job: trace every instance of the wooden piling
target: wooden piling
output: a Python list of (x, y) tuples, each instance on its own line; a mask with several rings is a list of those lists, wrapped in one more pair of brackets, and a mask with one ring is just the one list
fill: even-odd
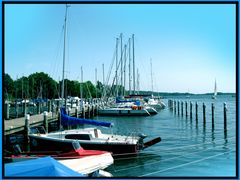
[(180, 104), (178, 100), (177, 105), (178, 114), (179, 116), (179, 111), (180, 107), (179, 109)]
[(214, 129), (214, 112), (215, 106), (214, 108), (214, 103), (211, 104), (212, 116), (212, 129)]
[(37, 114), (40, 114), (40, 102), (37, 102)]
[(198, 103), (196, 101), (195, 107), (196, 117), (196, 121), (198, 121)]
[(23, 104), (23, 111), (24, 117), (27, 113), (27, 105), (26, 100)]
[(90, 105), (88, 103), (88, 118), (90, 118), (91, 113), (90, 112), (91, 108), (90, 110)]
[(227, 131), (227, 107), (225, 101), (223, 105), (224, 105), (224, 131)]
[(18, 106), (19, 108), (17, 101), (15, 103), (15, 111), (16, 115), (15, 113), (17, 119), (18, 117)]
[(187, 105), (187, 101), (185, 101), (185, 105), (186, 117), (188, 116), (188, 110), (187, 112), (188, 108)]
[(203, 102), (203, 123), (205, 127), (206, 121), (206, 106)]
[(181, 101), (181, 114), (183, 117), (183, 101)]
[(85, 120), (85, 106), (86, 105), (82, 106), (82, 116)]
[(176, 107), (177, 109), (176, 104), (176, 100), (174, 100), (174, 112), (176, 115)]
[(77, 119), (78, 117), (78, 107), (76, 107), (75, 110), (75, 115)]
[(48, 117), (47, 119), (48, 112), (46, 111), (44, 111), (43, 116), (44, 121), (44, 125), (46, 132), (47, 134), (48, 132)]
[(9, 115), (10, 107), (9, 103), (5, 103), (4, 107), (5, 105), (4, 110), (4, 116), (5, 114), (4, 118), (6, 119), (9, 119)]
[(190, 119), (192, 119), (192, 102), (190, 102)]
[(51, 112), (51, 101), (49, 99), (47, 103), (48, 105), (48, 112)]
[(25, 116), (25, 129), (24, 127), (25, 135), (26, 143), (27, 151), (31, 150), (30, 149), (30, 143), (29, 145), (30, 141), (29, 136), (30, 125), (29, 127), (30, 116), (31, 115), (27, 114)]

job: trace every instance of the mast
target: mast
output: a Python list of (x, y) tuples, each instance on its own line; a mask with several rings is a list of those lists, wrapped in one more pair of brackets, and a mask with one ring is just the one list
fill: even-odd
[(138, 68), (137, 69), (137, 89), (138, 93), (137, 93), (138, 95), (140, 90), (140, 86), (139, 82), (140, 76)]
[(63, 55), (63, 64), (62, 79), (62, 84), (61, 97), (63, 101), (64, 98), (64, 80), (65, 66), (65, 54), (66, 40), (66, 34), (67, 26), (66, 28), (67, 22), (67, 8), (70, 7), (66, 4), (65, 18), (64, 23), (64, 40)]
[(81, 107), (83, 107), (83, 98), (82, 100), (83, 96), (83, 87), (82, 89), (83, 83), (83, 70), (81, 65), (81, 81), (80, 86), (81, 84), (80, 88), (81, 94), (80, 92), (81, 103)]
[(97, 97), (97, 68), (95, 68), (95, 76), (96, 88), (96, 99)]
[(121, 84), (120, 88), (121, 86), (120, 91), (121, 89), (120, 94), (121, 96), (123, 92), (122, 93), (123, 81), (123, 73), (122, 75), (123, 71), (123, 67), (122, 63), (123, 65), (122, 60), (123, 60), (122, 55), (123, 54), (122, 47), (122, 32), (120, 35), (121, 49), (120, 63), (121, 65), (120, 75), (121, 79)]
[(118, 74), (117, 76), (118, 70), (117, 72), (118, 66), (118, 38), (116, 38), (116, 98), (118, 95)]
[(102, 93), (102, 98), (104, 94), (104, 92), (103, 94), (104, 88), (105, 77), (104, 74), (104, 63), (102, 64), (103, 78), (103, 84), (102, 82), (103, 86)]
[(131, 40), (129, 37), (129, 96), (131, 93)]
[(151, 86), (152, 90), (151, 88), (152, 92), (152, 98), (153, 96), (153, 81), (152, 68), (152, 59), (150, 59), (150, 63), (151, 73)]
[(135, 60), (134, 47), (134, 33), (132, 36), (133, 45), (132, 43), (133, 49), (133, 94), (135, 94), (136, 87), (135, 86)]
[(123, 96), (125, 96), (125, 92), (126, 78), (126, 61), (127, 57), (126, 56), (127, 46), (125, 43), (124, 48), (124, 79), (123, 92)]

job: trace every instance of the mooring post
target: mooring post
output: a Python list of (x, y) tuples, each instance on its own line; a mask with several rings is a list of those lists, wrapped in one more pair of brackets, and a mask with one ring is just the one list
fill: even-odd
[(79, 100), (77, 98), (76, 102), (76, 106), (77, 108), (79, 104)]
[(190, 100), (190, 119), (192, 119), (192, 102)]
[(78, 106), (76, 106), (75, 111), (75, 115), (77, 119), (78, 117)]
[(26, 114), (25, 117), (25, 134), (27, 151), (31, 150), (30, 149), (30, 143), (29, 145), (30, 141), (29, 136), (30, 126), (30, 122), (29, 124), (30, 119), (30, 115), (28, 114)]
[(15, 102), (15, 108), (16, 118), (18, 118), (18, 104), (16, 100)]
[(83, 105), (82, 108), (82, 115), (85, 120), (85, 105)]
[(174, 100), (174, 114), (176, 114), (176, 107), (177, 109), (176, 104), (176, 100)]
[(180, 107), (179, 109), (180, 103), (178, 100), (177, 105), (178, 114), (179, 116), (179, 111)]
[(48, 113), (49, 112), (45, 111), (43, 113), (44, 122), (44, 126), (46, 131), (47, 134), (48, 132), (48, 118), (47, 117)]
[(206, 106), (203, 102), (203, 123), (205, 127), (206, 121)]
[(37, 102), (37, 114), (40, 114), (40, 102)]
[(88, 104), (88, 118), (90, 118), (90, 113), (91, 115), (90, 111), (91, 109), (90, 108), (90, 104)]
[(95, 109), (95, 105), (94, 104), (90, 105), (92, 106), (92, 117), (94, 117)]
[(23, 107), (23, 113), (25, 117), (27, 113), (27, 109), (26, 104), (27, 106), (26, 100), (24, 100)]
[(224, 131), (227, 131), (227, 107), (225, 101), (224, 104)]
[(48, 105), (48, 112), (51, 112), (51, 100), (49, 100), (47, 101)]
[(9, 119), (10, 103), (9, 105), (9, 103), (5, 103), (4, 111), (5, 117), (3, 118), (8, 119)]
[(188, 111), (187, 106), (187, 101), (185, 101), (185, 105), (186, 117), (188, 116), (188, 112), (187, 109)]
[(214, 112), (215, 106), (214, 108), (214, 103), (211, 104), (212, 116), (212, 129), (214, 129)]
[(181, 101), (181, 114), (183, 117), (183, 101)]
[(195, 107), (196, 111), (195, 109), (196, 113), (196, 121), (198, 121), (198, 103), (196, 101)]

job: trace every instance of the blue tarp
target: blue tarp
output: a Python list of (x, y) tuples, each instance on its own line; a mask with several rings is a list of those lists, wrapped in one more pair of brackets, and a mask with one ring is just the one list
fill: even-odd
[(57, 177), (63, 176), (70, 177), (84, 177), (84, 175), (77, 172), (76, 172), (60, 163), (54, 159), (50, 157), (43, 157), (45, 158), (40, 158), (31, 160), (27, 160), (19, 162), (5, 164), (5, 176), (8, 177)]
[(79, 118), (73, 117), (67, 115), (66, 112), (65, 108), (61, 108), (61, 124), (65, 126), (69, 125), (86, 124), (94, 125), (98, 126), (102, 126), (109, 127), (113, 126), (113, 124), (108, 122), (104, 122), (88, 119)]

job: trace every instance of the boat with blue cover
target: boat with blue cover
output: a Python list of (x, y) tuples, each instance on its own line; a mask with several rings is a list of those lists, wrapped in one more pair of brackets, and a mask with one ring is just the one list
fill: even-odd
[[(112, 152), (114, 157), (126, 155), (136, 155), (140, 151), (161, 141), (160, 136), (147, 142), (143, 142), (147, 135), (140, 134), (136, 135), (133, 134), (129, 136), (122, 135), (108, 134), (102, 133), (100, 129), (94, 127), (92, 128), (85, 128), (69, 130), (65, 130), (56, 132), (48, 133), (39, 133), (36, 129), (29, 134), (31, 149), (36, 150), (41, 150), (39, 149), (48, 150), (63, 150), (68, 151), (73, 141), (78, 141), (83, 149), (94, 150), (101, 150), (105, 151)], [(61, 123), (64, 125), (90, 124), (96, 126), (111, 127), (114, 125), (109, 122), (103, 122), (94, 120), (78, 118), (68, 116), (64, 108), (61, 108)]]

